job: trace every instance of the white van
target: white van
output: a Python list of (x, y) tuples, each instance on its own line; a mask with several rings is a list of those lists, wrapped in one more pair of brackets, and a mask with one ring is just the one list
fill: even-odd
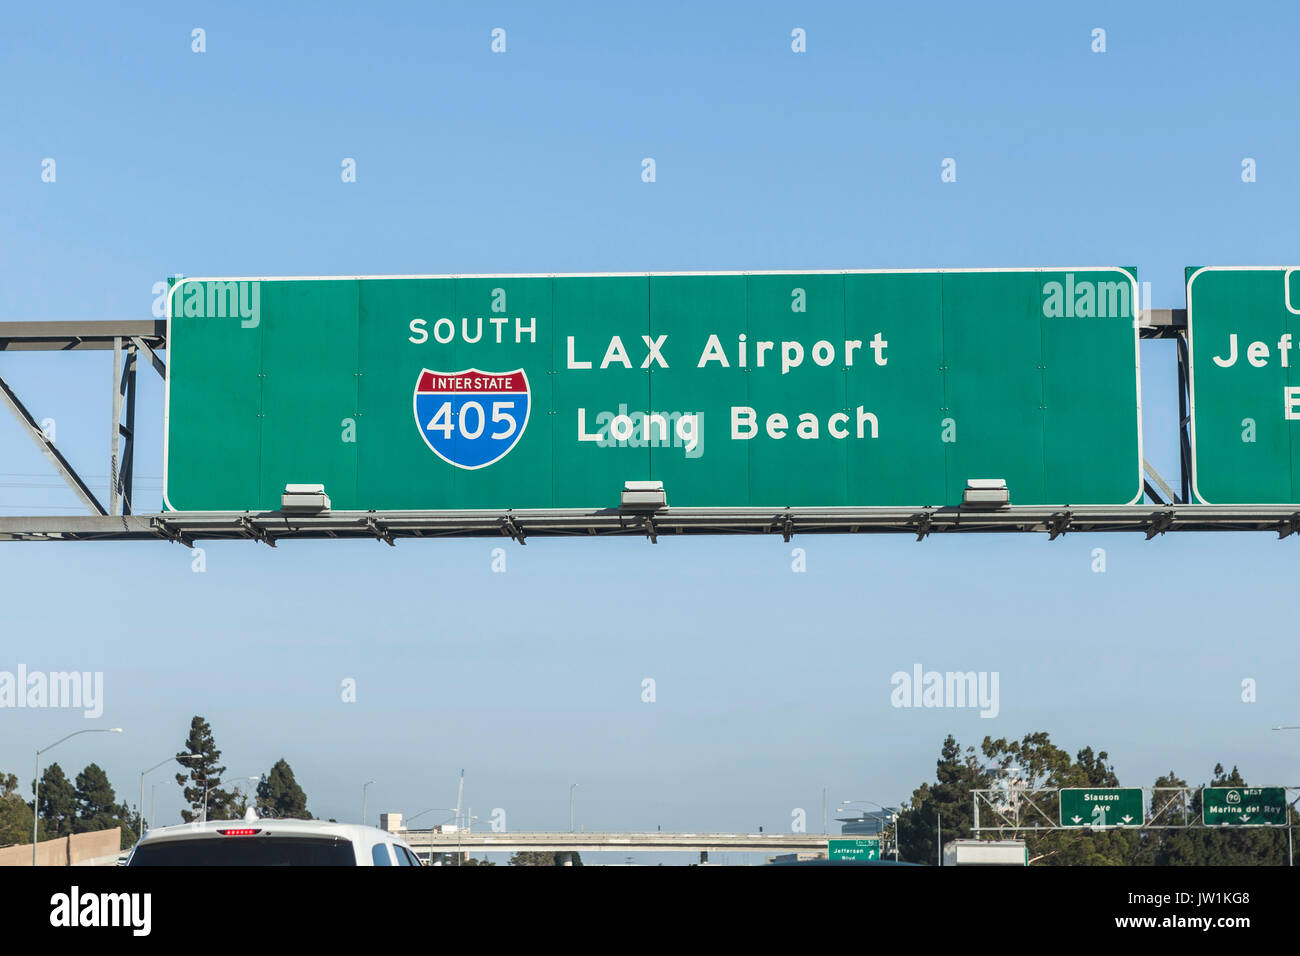
[(134, 847), (125, 863), (129, 866), (423, 866), (408, 844), (393, 834), (374, 827), (314, 820), (254, 818), (251, 814), (243, 820), (211, 821), (150, 829)]

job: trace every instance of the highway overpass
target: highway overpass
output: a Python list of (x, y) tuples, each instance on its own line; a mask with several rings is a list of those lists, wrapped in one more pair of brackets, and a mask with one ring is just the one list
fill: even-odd
[(448, 853), (596, 851), (639, 852), (681, 851), (699, 853), (726, 852), (787, 853), (813, 850), (826, 851), (828, 838), (827, 834), (749, 833), (603, 832), (551, 832), (435, 831), (424, 828), (396, 831), (415, 851)]

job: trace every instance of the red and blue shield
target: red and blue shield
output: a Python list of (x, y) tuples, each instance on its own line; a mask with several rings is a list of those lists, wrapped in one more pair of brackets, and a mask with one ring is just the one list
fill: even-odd
[(454, 372), (442, 372), (425, 369), (420, 372), (414, 394), (414, 415), (422, 438), (438, 457), (456, 467), (472, 470), (489, 466), (507, 455), (519, 441), (527, 425), (530, 407), (529, 384), (523, 369), (506, 372), (487, 372), (471, 369)]

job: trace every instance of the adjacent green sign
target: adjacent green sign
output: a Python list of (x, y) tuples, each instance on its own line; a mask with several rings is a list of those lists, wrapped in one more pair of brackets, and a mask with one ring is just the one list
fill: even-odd
[(829, 839), (828, 844), (828, 860), (872, 861), (880, 859), (880, 842), (875, 839)]
[(1192, 485), (1196, 500), (1206, 504), (1300, 503), (1300, 274), (1300, 267), (1207, 267), (1187, 269), (1188, 340), (1190, 359), (1190, 434), (1192, 454)]
[(1286, 790), (1281, 787), (1249, 788), (1205, 787), (1201, 791), (1202, 807), (1202, 822), (1207, 826), (1261, 826), (1286, 825), (1287, 819)]
[(1144, 808), (1143, 791), (1139, 788), (1064, 788), (1060, 790), (1060, 822), (1062, 827), (1140, 827), (1144, 821)]
[(1141, 466), (1135, 277), (1131, 269), (1101, 269), (178, 280), (169, 294), (169, 349), (164, 506), (184, 511), (277, 510), (286, 484), (323, 484), (335, 510), (610, 508), (628, 480), (662, 480), (669, 507), (957, 506), (968, 478), (1006, 479), (1012, 504), (1123, 504), (1141, 498)]

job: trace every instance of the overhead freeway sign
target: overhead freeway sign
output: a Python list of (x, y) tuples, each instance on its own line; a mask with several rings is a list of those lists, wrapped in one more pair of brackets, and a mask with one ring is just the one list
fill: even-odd
[(1286, 825), (1287, 819), (1286, 788), (1278, 787), (1250, 788), (1240, 787), (1204, 787), (1201, 792), (1202, 806), (1202, 822), (1207, 826), (1255, 826)]
[(837, 839), (833, 838), (828, 840), (828, 860), (864, 861), (880, 860), (880, 842), (878, 838), (872, 839)]
[(1106, 827), (1141, 826), (1144, 821), (1144, 805), (1142, 788), (1061, 788), (1060, 793), (1060, 823), (1062, 827)]
[(1300, 503), (1300, 273), (1300, 267), (1208, 267), (1187, 269), (1188, 342), (1190, 362), (1190, 441), (1192, 453), (1192, 486), (1196, 501), (1209, 504)]
[(1004, 479), (1013, 505), (1104, 505), (1133, 503), (1142, 495), (1135, 275), (1131, 269), (1107, 268), (756, 273), (179, 279), (168, 294), (168, 375), (164, 503), (170, 511), (275, 511), (286, 484), (323, 484), (335, 511), (608, 508), (628, 480), (662, 480), (670, 507), (917, 507), (959, 505), (967, 479)]

